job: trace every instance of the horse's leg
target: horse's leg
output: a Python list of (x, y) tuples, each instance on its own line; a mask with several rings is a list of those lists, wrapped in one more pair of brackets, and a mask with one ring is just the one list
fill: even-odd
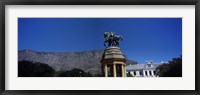
[(115, 46), (118, 46), (118, 41), (115, 41)]
[(113, 41), (113, 46), (117, 46), (117, 42), (116, 41), (117, 40)]
[(115, 46), (115, 41), (113, 41), (112, 44), (112, 46)]
[(110, 46), (113, 46), (113, 42), (110, 42)]
[(116, 46), (117, 45), (115, 41), (114, 42), (114, 46)]
[(109, 43), (108, 46), (111, 46), (112, 44), (112, 42), (111, 41), (107, 42)]

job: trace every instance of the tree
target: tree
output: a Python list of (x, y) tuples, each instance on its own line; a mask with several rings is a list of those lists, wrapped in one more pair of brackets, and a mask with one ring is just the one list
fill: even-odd
[(87, 73), (80, 69), (73, 69), (69, 71), (66, 71), (62, 73), (59, 74), (59, 77), (91, 77), (93, 76), (89, 73)]
[(162, 77), (182, 77), (182, 56), (181, 56), (177, 58), (173, 58), (171, 62), (170, 60), (169, 63), (165, 63), (157, 67), (156, 70), (157, 76)]
[(129, 73), (127, 73), (127, 77), (135, 77)]
[(18, 77), (53, 77), (54, 73), (54, 69), (48, 65), (43, 63), (35, 62), (35, 63), (31, 61), (22, 60), (24, 61), (19, 61), (18, 64)]

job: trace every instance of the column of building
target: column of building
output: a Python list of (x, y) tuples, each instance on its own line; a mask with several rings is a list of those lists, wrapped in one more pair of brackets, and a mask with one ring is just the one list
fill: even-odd
[(109, 77), (108, 76), (107, 64), (106, 65), (105, 63), (104, 68), (105, 77)]
[(145, 70), (143, 70), (143, 77), (147, 76), (146, 75)]

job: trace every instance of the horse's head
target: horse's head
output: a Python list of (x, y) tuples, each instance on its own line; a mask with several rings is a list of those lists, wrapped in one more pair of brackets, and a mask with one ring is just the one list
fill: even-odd
[(111, 34), (109, 32), (105, 32), (104, 34), (104, 38), (106, 38)]
[(117, 35), (117, 36), (114, 37), (119, 41), (121, 40), (122, 42), (123, 38), (121, 35)]

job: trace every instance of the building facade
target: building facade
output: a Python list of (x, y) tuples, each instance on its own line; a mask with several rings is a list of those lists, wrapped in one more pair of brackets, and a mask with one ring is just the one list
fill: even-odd
[(128, 74), (134, 77), (157, 77), (159, 76), (156, 76), (156, 72), (155, 69), (160, 65), (164, 63), (162, 62), (158, 63), (154, 63), (151, 61), (147, 61), (146, 64), (142, 64), (130, 65), (126, 66), (126, 68), (127, 74)]

